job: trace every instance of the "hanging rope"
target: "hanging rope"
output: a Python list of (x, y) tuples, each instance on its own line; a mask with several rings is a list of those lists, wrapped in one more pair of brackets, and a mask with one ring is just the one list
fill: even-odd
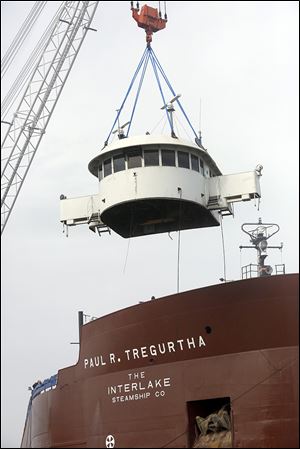
[[(131, 239), (133, 234), (133, 227), (134, 215), (135, 203), (131, 204), (131, 215), (130, 220), (129, 237), (125, 261), (123, 269), (123, 274), (125, 274), (127, 263), (129, 251)], [(136, 175), (135, 177), (135, 199), (136, 201), (137, 191), (137, 186)]]
[(179, 293), (179, 289), (180, 273), (180, 253), (181, 233), (181, 222), (182, 202), (182, 190), (179, 186), (178, 188), (178, 191), (180, 199), (179, 208), (179, 212), (178, 231), (178, 240), (177, 259), (177, 293)]
[(179, 289), (180, 273), (180, 241), (181, 233), (179, 228), (178, 235), (178, 246), (177, 263), (177, 293), (179, 293)]
[(126, 266), (127, 266), (127, 262), (129, 251), (130, 244), (131, 240), (131, 237), (129, 237), (128, 241), (126, 254), (125, 261), (123, 269), (123, 274), (125, 274)]
[(223, 262), (224, 278), (225, 283), (227, 279), (226, 274), (226, 267), (225, 250), (224, 238), (223, 227), (223, 218), (221, 214), (220, 213), (221, 218), (220, 222), (221, 228), (222, 244), (223, 252)]

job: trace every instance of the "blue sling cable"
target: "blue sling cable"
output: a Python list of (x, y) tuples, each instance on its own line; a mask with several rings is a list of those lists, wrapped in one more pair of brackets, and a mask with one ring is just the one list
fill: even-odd
[(144, 65), (141, 76), (137, 92), (133, 108), (132, 113), (130, 119), (129, 125), (126, 136), (127, 138), (131, 127), (133, 117), (140, 92), (144, 78), (149, 59), (150, 53), (147, 47), (147, 52), (146, 56), (144, 60)]
[[(150, 59), (164, 105), (166, 103), (161, 84), (158, 72), (158, 69), (164, 79), (172, 94), (176, 97), (176, 94), (169, 81), (166, 75), (151, 46), (147, 46), (138, 65), (121, 106), (118, 110), (117, 115), (114, 122), (109, 134), (105, 142), (104, 147), (108, 145), (108, 141), (117, 122), (126, 101), (134, 83), (141, 68), (143, 66), (142, 72), (133, 107), (127, 132), (126, 137), (128, 137), (136, 107), (137, 103), (140, 93), (146, 70)], [(194, 134), (198, 139), (198, 136), (194, 129), (179, 100), (177, 98), (177, 102), (183, 114)], [(172, 125), (169, 113), (166, 107), (166, 112), (171, 131), (173, 133)]]
[[(152, 49), (152, 54), (155, 60), (156, 64), (172, 93), (175, 97), (176, 94), (171, 85), (160, 64), (153, 50)], [(194, 129), (181, 104), (179, 100), (177, 100), (177, 102), (183, 114), (191, 128), (195, 135), (197, 139), (198, 137), (198, 136)]]
[[(167, 104), (166, 103), (163, 93), (159, 78), (157, 71), (157, 69), (154, 58), (153, 57), (153, 51), (151, 47), (149, 48), (150, 52), (150, 57), (153, 68), (154, 73), (157, 81), (162, 98), (163, 102), (163, 104)], [(166, 109), (167, 119), (168, 119), (171, 130), (173, 132), (171, 122), (167, 108)]]
[(146, 48), (139, 63), (134, 75), (130, 84), (127, 92), (121, 106), (118, 110), (118, 112), (115, 120), (107, 138), (105, 142), (104, 147), (108, 144), (108, 141), (115, 126), (115, 124), (116, 124), (122, 109), (125, 103), (133, 85), (136, 78), (145, 59), (147, 54), (147, 48)]

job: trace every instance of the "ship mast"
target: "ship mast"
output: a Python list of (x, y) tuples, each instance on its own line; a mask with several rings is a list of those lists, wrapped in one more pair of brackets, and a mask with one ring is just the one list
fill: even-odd
[[(280, 246), (269, 246), (267, 240), (276, 234), (280, 228), (277, 224), (271, 223), (263, 223), (260, 217), (258, 223), (244, 223), (241, 228), (243, 232), (250, 236), (250, 241), (253, 246), (247, 246), (241, 245), (239, 250), (246, 249), (256, 249), (257, 253), (257, 265), (252, 264), (242, 267), (242, 278), (251, 278), (253, 273), (256, 273), (257, 277), (271, 276), (273, 269), (270, 265), (265, 265), (265, 260), (268, 255), (267, 253), (267, 249), (278, 249), (282, 250), (284, 244), (281, 242)], [(285, 264), (275, 264), (276, 274), (285, 274)]]

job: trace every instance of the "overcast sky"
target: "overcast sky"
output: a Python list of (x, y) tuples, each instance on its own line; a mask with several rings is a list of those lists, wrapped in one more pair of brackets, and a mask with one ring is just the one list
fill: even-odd
[[(97, 180), (87, 170), (88, 163), (101, 149), (145, 47), (145, 34), (131, 18), (130, 2), (100, 2), (92, 25), (98, 32), (90, 32), (84, 42), (49, 124), (2, 237), (2, 448), (16, 447), (20, 445), (29, 396), (28, 386), (55, 373), (59, 369), (77, 363), (78, 346), (69, 343), (78, 341), (77, 311), (82, 310), (87, 314), (98, 317), (155, 296), (160, 297), (176, 292), (177, 268), (177, 233), (172, 233), (173, 241), (166, 234), (136, 238), (129, 241), (115, 234), (98, 236), (84, 227), (71, 228), (67, 239), (59, 221), (59, 197), (62, 192), (69, 197), (97, 193)], [(261, 182), (262, 198), (259, 209), (253, 201), (235, 205), (235, 217), (224, 218), (227, 279), (240, 279), (240, 264), (255, 263), (255, 253), (249, 250), (240, 256), (239, 245), (250, 243), (239, 227), (245, 222), (257, 222), (258, 218), (279, 224), (281, 230), (272, 241), (273, 246), (285, 242), (282, 257), (287, 273), (298, 272), (298, 182), (299, 178), (298, 165), (298, 79), (298, 2), (238, 2), (180, 2), (168, 1), (168, 28), (154, 35), (153, 48), (175, 91), (182, 94), (182, 103), (197, 132), (199, 127), (199, 103), (201, 98), (203, 143), (224, 174), (253, 170), (258, 163), (264, 166)], [(223, 274), (223, 263), (221, 233), (220, 227), (181, 232), (180, 291), (218, 283)], [(161, 101), (150, 69), (136, 112), (136, 124), (132, 131), (142, 133), (154, 127), (161, 117)], [(34, 2), (2, 1), (1, 5), (2, 19), (2, 57)], [(50, 2), (33, 31), (24, 50), (3, 82), (4, 91), (21, 69), (23, 57), (36, 37), (41, 36), (49, 18), (61, 2)], [(270, 250), (269, 264), (281, 263), (280, 251)], [(153, 7), (159, 2), (147, 2)]]

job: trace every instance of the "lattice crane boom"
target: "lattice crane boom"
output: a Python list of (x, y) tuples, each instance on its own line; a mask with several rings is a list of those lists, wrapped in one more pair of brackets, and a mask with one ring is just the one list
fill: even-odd
[(51, 34), (44, 51), (35, 69), (24, 94), (10, 124), (1, 146), (1, 164), (3, 168), (1, 175), (1, 234), (4, 229), (12, 210), (41, 140), (54, 109), (86, 34), (89, 29), (98, 5), (99, 1), (66, 1)]

